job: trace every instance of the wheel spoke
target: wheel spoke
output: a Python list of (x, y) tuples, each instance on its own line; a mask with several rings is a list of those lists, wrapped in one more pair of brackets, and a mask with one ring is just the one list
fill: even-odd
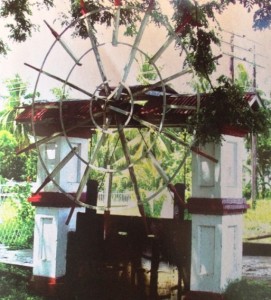
[[(106, 240), (108, 233), (109, 225), (109, 221), (111, 205), (111, 201), (112, 185), (113, 174), (112, 172), (108, 172), (106, 175), (105, 188), (105, 195), (104, 220), (103, 236), (104, 240)], [(110, 165), (106, 167), (108, 168), (106, 169), (110, 169)]]
[(178, 137), (172, 133), (168, 131), (162, 130), (163, 134), (172, 140), (188, 148), (190, 148), (191, 151), (195, 153), (208, 159), (213, 162), (217, 163), (219, 161), (216, 158), (202, 151), (197, 147), (195, 146), (191, 146), (183, 141)]
[[(149, 19), (151, 11), (153, 8), (154, 2), (155, 1), (151, 0), (148, 8), (141, 22), (141, 24), (136, 36), (132, 49), (130, 53), (128, 62), (125, 67), (124, 69), (124, 73), (122, 78), (122, 82), (126, 82), (127, 79), (129, 75), (130, 71), (131, 68), (136, 56), (138, 47), (143, 37), (144, 32), (148, 24)], [(117, 99), (119, 99), (123, 89), (123, 85), (121, 85), (118, 90), (117, 95)]]
[(135, 174), (134, 167), (133, 167), (129, 151), (126, 138), (124, 133), (123, 129), (120, 129), (119, 132), (120, 139), (124, 155), (125, 159), (126, 159), (127, 165), (131, 179), (132, 183), (134, 189), (138, 204), (142, 205), (141, 200), (141, 198), (137, 181)]
[[(168, 24), (168, 30), (170, 33), (170, 35), (165, 42), (153, 56), (151, 57), (150, 62), (151, 63), (155, 63), (164, 52), (176, 38), (178, 38), (179, 37), (175, 35), (177, 34), (181, 34), (183, 31), (188, 22), (191, 20), (192, 16), (190, 14), (184, 21), (183, 23), (178, 26), (176, 30), (173, 30)], [(185, 46), (184, 48), (183, 42), (182, 44), (179, 38), (178, 41), (186, 52), (187, 52)]]
[(110, 105), (108, 105), (108, 108), (113, 111), (120, 113), (123, 115), (128, 116), (130, 115), (130, 112), (127, 111), (117, 107)]
[[(92, 93), (90, 93), (74, 84), (67, 81), (61, 78), (43, 70), (33, 66), (27, 63), (23, 63), (27, 66), (37, 71), (42, 74), (43, 74), (60, 82), (76, 90), (77, 90), (90, 97), (95, 97)], [(95, 96), (97, 98), (99, 98), (104, 99), (101, 97)]]
[(134, 98), (145, 93), (158, 87), (160, 87), (167, 83), (184, 75), (190, 73), (192, 73), (192, 70), (190, 69), (186, 69), (182, 71), (174, 74), (173, 75), (166, 78), (162, 80), (148, 86), (143, 88), (139, 91), (138, 91), (133, 94)]
[[(168, 176), (162, 167), (157, 159), (156, 159), (151, 150), (149, 150), (148, 152), (147, 150), (147, 155), (150, 159), (155, 168), (158, 172), (162, 178), (165, 184), (168, 184), (169, 182), (169, 178)], [(139, 132), (146, 147), (148, 148), (147, 144), (141, 131), (139, 129)]]
[(176, 109), (191, 110), (197, 110), (197, 107), (195, 106), (179, 105), (172, 104), (168, 104), (167, 106), (166, 104), (166, 108), (171, 109)]
[(105, 91), (108, 96), (110, 89), (109, 87), (107, 78), (105, 74), (104, 68), (99, 51), (97, 44), (97, 40), (95, 36), (93, 26), (92, 26), (88, 17), (84, 18), (84, 19), (88, 34), (93, 50), (99, 71), (100, 75), (105, 87)]
[(170, 36), (169, 36), (165, 43), (161, 46), (157, 52), (150, 58), (149, 63), (153, 64), (154, 63), (155, 63), (164, 52), (170, 45), (174, 40), (176, 38), (172, 35)]
[(91, 171), (91, 164), (93, 164), (96, 159), (98, 153), (101, 147), (104, 142), (106, 137), (106, 133), (103, 132), (101, 137), (96, 145), (92, 156), (90, 160), (90, 162), (87, 166), (80, 182), (78, 189), (76, 193), (75, 201), (78, 202), (80, 198), (84, 188), (86, 184), (88, 179), (89, 179), (89, 175)]
[(49, 23), (44, 20), (45, 23), (50, 30), (53, 35), (56, 39), (61, 45), (64, 49), (74, 61), (77, 65), (81, 66), (82, 65), (72, 52), (68, 46), (64, 42), (61, 38), (61, 36), (48, 24)]
[(197, 147), (193, 146), (191, 146), (183, 141), (178, 137), (165, 129), (159, 130), (159, 127), (147, 121), (142, 119), (135, 115), (133, 115), (133, 119), (138, 122), (142, 125), (149, 128), (154, 130), (158, 133), (160, 134), (162, 133), (163, 134), (170, 139), (188, 148), (195, 153), (208, 159), (216, 163), (218, 162), (218, 160), (212, 156), (202, 151)]
[(114, 26), (112, 40), (112, 44), (113, 46), (117, 46), (118, 42), (119, 27), (120, 23), (120, 5), (118, 5), (115, 10), (114, 22)]
[[(106, 175), (105, 184), (105, 210), (106, 210), (110, 211), (111, 205), (111, 198), (112, 188), (113, 174), (112, 172), (108, 172)], [(110, 164), (108, 167), (107, 165), (107, 169), (110, 169)]]
[(116, 93), (118, 89), (118, 87), (116, 87), (109, 95), (106, 99), (108, 101), (109, 101), (113, 98)]
[(119, 129), (119, 135), (122, 146), (123, 151), (127, 164), (130, 177), (137, 201), (137, 205), (141, 216), (142, 216), (145, 226), (147, 233), (149, 232), (146, 219), (146, 216), (143, 204), (141, 197), (139, 188), (138, 184), (133, 165), (131, 159), (127, 143), (127, 141), (123, 130), (117, 120), (117, 124)]
[[(25, 152), (29, 151), (35, 148), (36, 147), (46, 143), (62, 135), (63, 135), (63, 131), (59, 132), (57, 132), (47, 137), (41, 138), (43, 139), (38, 140), (24, 148), (17, 151), (16, 154), (18, 155)], [(83, 120), (85, 121), (79, 123), (75, 126), (70, 127), (65, 130), (66, 133), (70, 132), (75, 129), (79, 127), (83, 126), (89, 123), (90, 121), (90, 119), (86, 120)], [(95, 114), (96, 117), (100, 116), (104, 113), (100, 112)]]
[(152, 162), (155, 168), (163, 179), (164, 183), (167, 184), (169, 183), (169, 178), (168, 176), (162, 167), (159, 162), (155, 157), (151, 151), (147, 151), (147, 154), (148, 156)]
[(54, 169), (46, 178), (42, 184), (36, 191), (34, 194), (34, 195), (40, 192), (40, 190), (46, 186), (56, 175), (58, 173), (59, 173), (62, 168), (69, 162), (71, 158), (75, 155), (76, 147), (74, 147), (63, 159), (63, 160), (59, 162), (59, 163)]

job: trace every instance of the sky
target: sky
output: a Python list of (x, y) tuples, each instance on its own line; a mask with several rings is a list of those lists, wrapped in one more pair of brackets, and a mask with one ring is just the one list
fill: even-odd
[[(259, 88), (264, 90), (268, 97), (271, 89), (270, 57), (269, 48), (271, 44), (271, 31), (269, 30), (255, 32), (252, 28), (252, 19), (253, 15), (248, 13), (241, 7), (237, 5), (231, 5), (227, 11), (217, 17), (221, 26), (225, 31), (222, 32), (223, 40), (221, 48), (216, 50), (218, 55), (224, 52), (223, 58), (219, 61), (218, 74), (224, 74), (229, 76), (229, 56), (226, 54), (230, 52), (229, 44), (231, 36), (230, 32), (235, 34), (234, 41), (237, 47), (235, 47), (235, 55), (241, 58), (246, 57), (248, 61), (253, 62), (253, 52), (248, 49), (256, 49), (256, 62), (259, 66), (257, 69), (257, 81)], [(38, 73), (23, 64), (28, 63), (37, 67), (41, 66), (48, 51), (54, 42), (54, 39), (43, 21), (45, 20), (54, 27), (56, 31), (61, 32), (63, 29), (58, 22), (54, 22), (58, 14), (63, 11), (67, 11), (69, 4), (68, 0), (57, 1), (57, 7), (48, 11), (36, 11), (33, 15), (34, 21), (40, 25), (40, 31), (33, 34), (32, 38), (28, 39), (25, 43), (16, 44), (10, 42), (10, 51), (6, 57), (0, 57), (0, 96), (6, 96), (4, 80), (11, 78), (17, 73), (20, 75), (24, 82), (28, 82), (28, 92), (32, 92), (34, 89)], [(68, 68), (67, 63), (61, 51), (55, 58), (51, 58), (52, 69), (58, 76), (67, 76)], [(67, 39), (67, 42), (71, 47), (75, 53), (82, 53), (84, 46), (83, 41)], [(116, 58), (111, 56), (111, 50), (108, 50), (105, 56), (106, 64), (115, 70), (116, 68)], [(187, 92), (190, 79), (184, 76), (178, 84), (181, 86), (181, 92)], [(78, 79), (82, 85), (84, 81), (93, 80), (93, 78), (85, 79), (90, 75), (88, 70), (82, 68), (81, 72), (88, 75), (78, 75)], [(40, 87), (43, 98), (50, 98), (51, 94), (46, 85)], [(171, 12), (166, 1), (161, 1), (163, 11), (170, 16)], [(236, 60), (236, 64), (242, 62), (252, 77), (252, 65), (243, 61)], [(8, 34), (4, 30), (4, 20), (0, 20), (1, 34)], [(58, 52), (60, 47), (58, 44), (53, 50)], [(149, 33), (157, 36), (157, 28), (155, 32)], [(166, 69), (165, 64), (169, 64), (164, 62), (163, 68)], [(47, 84), (52, 87), (54, 83)], [(203, 0), (197, 2), (207, 2)], [(147, 46), (151, 49), (151, 44)], [(101, 52), (106, 51), (101, 48)], [(173, 67), (175, 63), (170, 63)], [(172, 60), (174, 59), (174, 55), (172, 55)], [(77, 76), (76, 72), (73, 77)], [(58, 70), (62, 70), (63, 74)], [(240, 49), (241, 47), (247, 50)], [(94, 84), (98, 85), (98, 82)]]

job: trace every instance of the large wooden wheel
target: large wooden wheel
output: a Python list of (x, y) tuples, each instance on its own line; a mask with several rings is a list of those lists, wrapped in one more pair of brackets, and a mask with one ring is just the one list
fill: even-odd
[[(179, 53), (174, 47), (182, 43), (178, 40), (182, 30), (182, 24), (177, 31), (173, 30), (166, 17), (158, 13), (154, 8), (154, 0), (145, 8), (115, 5), (87, 13), (69, 25), (59, 35), (46, 21), (46, 24), (55, 38), (40, 67), (26, 65), (38, 72), (34, 95), (45, 86), (49, 90), (58, 87), (63, 93), (58, 102), (48, 103), (52, 110), (56, 104), (59, 113), (54, 132), (39, 139), (40, 132), (36, 119), (32, 118), (32, 127), (34, 134), (37, 148), (63, 134), (71, 151), (62, 163), (53, 170), (49, 170), (40, 154), (40, 159), (49, 179), (55, 183), (61, 192), (66, 193), (65, 189), (58, 185), (54, 177), (72, 156), (76, 155), (85, 165), (85, 171), (80, 180), (79, 187), (75, 196), (68, 195), (74, 202), (83, 206), (96, 209), (96, 207), (82, 202), (80, 198), (88, 179), (95, 173), (101, 181), (106, 181), (106, 187), (110, 194), (117, 185), (116, 180), (122, 179), (126, 181), (126, 189), (133, 192), (141, 214), (143, 214), (143, 203), (158, 197), (161, 192), (172, 183), (182, 168), (193, 146), (183, 141), (182, 136), (185, 112), (190, 112), (196, 108), (173, 101), (181, 91), (183, 76), (192, 71), (183, 68)], [(85, 130), (87, 127), (92, 136), (89, 159), (85, 160), (77, 153), (69, 139), (69, 135), (72, 130)], [(113, 26), (98, 25), (94, 28), (92, 18), (98, 14), (102, 15), (109, 14), (115, 15)], [(128, 30), (126, 26), (122, 26), (122, 14), (127, 11), (140, 15), (140, 20)], [(72, 39), (74, 29), (84, 23), (88, 38), (84, 40)], [(36, 114), (42, 105), (46, 105), (35, 96), (32, 103), (32, 117)], [(126, 34), (131, 28), (134, 32), (132, 36)]]

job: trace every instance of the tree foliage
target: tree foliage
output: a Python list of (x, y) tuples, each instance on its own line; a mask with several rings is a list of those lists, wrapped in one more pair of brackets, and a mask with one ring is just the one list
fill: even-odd
[(7, 179), (12, 179), (16, 181), (32, 180), (35, 179), (36, 173), (36, 167), (37, 157), (35, 153), (23, 154), (19, 156), (16, 154), (17, 146), (18, 148), (18, 143), (15, 137), (9, 132), (5, 130), (0, 130), (0, 162), (1, 160), (0, 169), (0, 176)]
[[(186, 63), (193, 67), (196, 73), (208, 80), (210, 74), (216, 69), (216, 59), (212, 52), (212, 44), (219, 44), (218, 33), (211, 29), (210, 21), (214, 21), (216, 13), (221, 14), (228, 8), (230, 4), (241, 4), (245, 11), (254, 13), (254, 29), (260, 29), (269, 28), (271, 24), (271, 5), (269, 0), (221, 0), (215, 1), (211, 0), (202, 5), (190, 0), (169, 0), (174, 9), (174, 13), (172, 16), (176, 30), (182, 27), (181, 34), (179, 31), (180, 45), (185, 49), (187, 57)], [(32, 14), (35, 8), (42, 8), (49, 9), (53, 7), (57, 0), (38, 0), (34, 2), (30, 0), (2, 0), (0, 10), (0, 14), (1, 18), (6, 20), (6, 27), (10, 33), (8, 37), (11, 41), (22, 42), (27, 40), (38, 27), (32, 22)], [(77, 0), (71, 2), (71, 8), (69, 17), (62, 15), (62, 23), (69, 22), (82, 15), (82, 1), (84, 4), (85, 12), (99, 10), (92, 18), (93, 25), (98, 24), (105, 24), (110, 27), (113, 23), (114, 15), (101, 8), (106, 6), (109, 0), (87, 0), (83, 1)], [(220, 81), (214, 93), (214, 98), (225, 99), (210, 103), (215, 106), (216, 119), (211, 128), (217, 128), (216, 120), (220, 120), (219, 113), (225, 120), (225, 114), (223, 109), (224, 105), (236, 109), (231, 101), (235, 97), (241, 99), (241, 90), (236, 86), (231, 84), (225, 79)], [(136, 24), (142, 17), (133, 10), (123, 10), (120, 19), (120, 24), (126, 27), (126, 34), (133, 35), (136, 31)], [(139, 8), (146, 9), (151, 0), (127, 0), (125, 3)], [(82, 21), (76, 28), (76, 34), (84, 38), (88, 37), (86, 28)], [(7, 54), (7, 41), (0, 40), (0, 54)], [(214, 117), (213, 110), (205, 110), (203, 117), (209, 121)], [(196, 121), (201, 121), (201, 124), (195, 124), (206, 126), (205, 121), (198, 115)], [(254, 122), (247, 111), (245, 122)], [(160, 13), (158, 4), (155, 8), (157, 13)], [(202, 133), (209, 133), (203, 126)], [(260, 114), (257, 121), (261, 122)], [(251, 124), (255, 128), (255, 123)]]
[(28, 100), (32, 95), (27, 93), (27, 82), (24, 82), (18, 74), (15, 74), (15, 77), (5, 80), (6, 87), (8, 91), (8, 95), (4, 99), (4, 103), (3, 108), (0, 112), (0, 129), (6, 130), (12, 133), (17, 140), (19, 145), (28, 144), (29, 141), (28, 134), (23, 124), (17, 124), (15, 119), (18, 114), (18, 108), (25, 103), (23, 102)]
[[(0, 13), (0, 17), (7, 20), (5, 27), (9, 30), (9, 36), (7, 37), (13, 41), (19, 42), (23, 42), (27, 40), (27, 38), (31, 37), (33, 31), (37, 30), (37, 25), (34, 24), (31, 19), (33, 11), (35, 7), (40, 8), (43, 6), (49, 8), (53, 6), (53, 0), (45, 0), (34, 2), (30, 0), (3, 0), (1, 2)], [(0, 54), (7, 54), (7, 41), (3, 41), (1, 38), (0, 43)]]
[(20, 147), (29, 143), (29, 133), (23, 124), (16, 123), (16, 117), (18, 113), (18, 108), (30, 99), (32, 95), (27, 93), (27, 82), (24, 82), (17, 73), (13, 78), (9, 78), (5, 82), (7, 88), (8, 94), (4, 99), (4, 104), (2, 109), (0, 112), (0, 155), (0, 176), (9, 179), (13, 179), (17, 181), (26, 180), (34, 180), (36, 176), (36, 168), (37, 156), (35, 152), (25, 154), (17, 155), (16, 152)]
[[(250, 13), (253, 9), (254, 17), (254, 29), (260, 29), (269, 28), (271, 24), (271, 5), (269, 0), (223, 0), (215, 1), (211, 0), (201, 6), (192, 0), (171, 0), (170, 2), (174, 9), (173, 19), (177, 28), (182, 24), (182, 41), (188, 48), (188, 62), (192, 64), (197, 72), (202, 75), (209, 75), (215, 68), (215, 58), (212, 53), (211, 48), (212, 43), (218, 44), (218, 39), (216, 33), (209, 29), (209, 21), (215, 19), (215, 13), (222, 13), (231, 4), (241, 4)], [(39, 0), (34, 2), (30, 0), (2, 0), (0, 11), (0, 17), (7, 20), (5, 27), (10, 31), (8, 38), (13, 41), (20, 42), (24, 42), (32, 35), (33, 31), (38, 29), (36, 24), (32, 22), (32, 14), (35, 8), (39, 9), (44, 8), (49, 9), (54, 6), (57, 0)], [(103, 8), (107, 5), (108, 1), (104, 0), (90, 0), (80, 1), (71, 1), (70, 16), (61, 15), (63, 24), (69, 20), (73, 20), (82, 15), (82, 3), (84, 3), (83, 9), (87, 12)], [(126, 10), (121, 13), (120, 24), (125, 25), (127, 34), (131, 34), (135, 33), (135, 23), (140, 20), (139, 14), (132, 10)], [(92, 22), (111, 26), (113, 22), (114, 18), (113, 14), (109, 13), (104, 9), (98, 13), (93, 15)], [(151, 0), (130, 0), (125, 2), (132, 6), (146, 8), (149, 4)], [(87, 37), (87, 31), (85, 26), (82, 21), (77, 28), (77, 34), (83, 37)], [(7, 41), (0, 39), (0, 54), (7, 54)], [(157, 3), (155, 8), (159, 14), (159, 7)], [(109, 2), (115, 2), (111, 0)]]

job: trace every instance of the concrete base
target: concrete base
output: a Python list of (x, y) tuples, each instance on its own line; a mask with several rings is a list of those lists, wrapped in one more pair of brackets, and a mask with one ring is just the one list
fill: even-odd
[(40, 276), (34, 276), (36, 275), (32, 276), (30, 281), (29, 284), (29, 288), (35, 292), (37, 294), (48, 297), (54, 297), (58, 295), (63, 294), (65, 285), (65, 279), (64, 277), (58, 278), (52, 278)]

